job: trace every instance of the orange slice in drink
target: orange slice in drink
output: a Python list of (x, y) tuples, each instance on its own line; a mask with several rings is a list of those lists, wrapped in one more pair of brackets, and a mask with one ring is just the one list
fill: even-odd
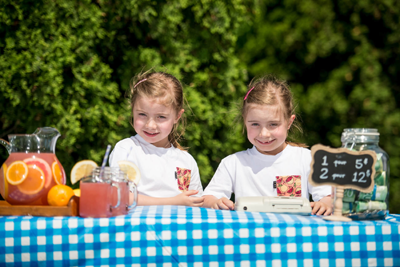
[(43, 172), (38, 166), (33, 164), (29, 164), (28, 166), (29, 172), (28, 176), (26, 178), (22, 183), (18, 185), (18, 188), (20, 192), (28, 195), (32, 195), (37, 193), (41, 191), (44, 186), (45, 182), (45, 176)]
[(14, 161), (8, 168), (6, 172), (6, 176), (8, 183), (12, 184), (13, 185), (18, 185), (20, 184), (27, 178), (28, 174), (28, 168), (27, 164), (22, 161)]
[(43, 171), (45, 179), (45, 183), (44, 187), (47, 188), (50, 186), (52, 178), (52, 171), (49, 164), (44, 160), (41, 158), (35, 157), (31, 157), (33, 158), (27, 158), (23, 160), (26, 164), (31, 165), (35, 165), (41, 169)]
[(52, 170), (53, 178), (57, 185), (60, 184), (65, 184), (64, 177), (63, 173), (57, 161), (54, 161), (52, 165)]

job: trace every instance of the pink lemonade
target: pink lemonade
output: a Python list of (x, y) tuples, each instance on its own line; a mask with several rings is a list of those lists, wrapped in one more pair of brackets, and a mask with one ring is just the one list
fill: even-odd
[(81, 182), (80, 185), (81, 192), (79, 208), (79, 215), (82, 217), (90, 217), (94, 218), (107, 217), (111, 217), (111, 210), (110, 212), (111, 205), (110, 201), (111, 185), (107, 183), (99, 183), (91, 182), (89, 183)]
[[(112, 216), (116, 216), (125, 214), (129, 213), (127, 208), (129, 205), (129, 187), (127, 183), (128, 182), (115, 182), (113, 183), (118, 184), (119, 187), (121, 192), (121, 196), (120, 204), (117, 208), (113, 208), (112, 211)], [(117, 188), (113, 186), (112, 189), (112, 206), (116, 206), (118, 202), (118, 190)]]
[[(56, 184), (66, 184), (66, 176), (63, 168), (56, 156), (52, 153), (25, 153), (15, 152), (10, 154), (7, 160), (5, 161), (0, 170), (0, 193), (7, 202), (14, 205), (48, 205), (47, 196), (48, 191)], [(28, 175), (20, 184), (14, 185), (7, 181), (7, 171), (11, 164), (16, 161), (23, 161), (28, 167)], [(9, 171), (10, 178), (16, 174)]]

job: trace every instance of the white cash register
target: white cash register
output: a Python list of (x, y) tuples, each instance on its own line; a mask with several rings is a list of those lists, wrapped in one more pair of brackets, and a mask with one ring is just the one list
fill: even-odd
[(276, 196), (272, 197), (268, 196), (254, 196), (252, 197), (241, 197), (236, 199), (235, 208), (236, 211), (260, 212), (281, 213), (301, 215), (311, 215), (312, 208), (311, 208), (309, 200), (303, 197), (294, 197)]

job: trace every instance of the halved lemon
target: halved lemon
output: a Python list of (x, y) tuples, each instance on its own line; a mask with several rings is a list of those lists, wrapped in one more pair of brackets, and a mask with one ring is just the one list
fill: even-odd
[(123, 161), (119, 161), (118, 164), (121, 170), (127, 174), (129, 180), (133, 182), (137, 185), (139, 182), (141, 178), (141, 174), (139, 168), (132, 162), (125, 160), (121, 160)]
[(58, 161), (54, 161), (52, 165), (52, 170), (53, 178), (57, 185), (58, 184), (65, 184), (64, 179), (63, 173), (57, 162)]
[(71, 177), (70, 175), (71, 183), (72, 184), (74, 184), (84, 177), (85, 177), (91, 174), (93, 169), (97, 167), (98, 167), (97, 163), (91, 160), (83, 160), (78, 162), (73, 166), (73, 167), (71, 171)]
[(22, 161), (14, 161), (8, 168), (6, 172), (6, 177), (8, 182), (13, 185), (17, 185), (20, 184), (27, 178), (28, 174), (28, 167), (26, 163)]
[(18, 188), (20, 192), (28, 195), (32, 195), (37, 193), (41, 191), (45, 183), (45, 176), (43, 171), (38, 166), (33, 164), (29, 164), (28, 167), (29, 171), (28, 175), (24, 181), (22, 183), (18, 185)]

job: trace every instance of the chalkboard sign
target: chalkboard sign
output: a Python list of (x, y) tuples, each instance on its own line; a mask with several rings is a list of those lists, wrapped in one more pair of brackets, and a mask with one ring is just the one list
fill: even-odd
[(323, 145), (316, 145), (311, 148), (312, 157), (311, 168), (309, 178), (309, 182), (314, 186), (325, 185), (329, 185), (337, 187), (341, 186), (345, 188), (350, 188), (367, 193), (372, 191), (374, 186), (374, 180), (371, 178), (375, 176), (375, 171), (376, 155), (374, 151), (367, 150), (365, 151), (353, 151), (343, 148), (334, 149)]

